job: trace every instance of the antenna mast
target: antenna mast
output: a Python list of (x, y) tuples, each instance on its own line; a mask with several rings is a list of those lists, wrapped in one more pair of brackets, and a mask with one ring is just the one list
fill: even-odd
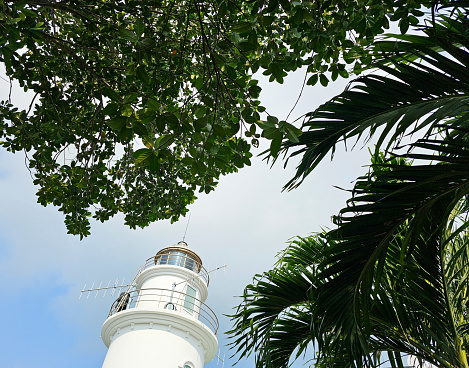
[(183, 241), (185, 241), (185, 236), (186, 238), (187, 231), (189, 224), (191, 216), (191, 213), (189, 213), (189, 216), (188, 221), (186, 225), (186, 227), (183, 238)]

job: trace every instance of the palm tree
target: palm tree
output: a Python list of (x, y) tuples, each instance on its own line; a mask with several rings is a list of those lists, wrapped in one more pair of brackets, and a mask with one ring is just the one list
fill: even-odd
[[(467, 2), (459, 1), (432, 10), (432, 21), (421, 29), (421, 35), (402, 35), (374, 44), (372, 51), (376, 68), (387, 74), (374, 73), (358, 78), (341, 94), (307, 116), (299, 142), (285, 142), (284, 151), (293, 150), (292, 156), (302, 156), (296, 175), (285, 187), (291, 189), (300, 184), (339, 141), (380, 133), (370, 173), (356, 182), (351, 200), (335, 219), (336, 229), (298, 242), (288, 248), (280, 264), (246, 288), (245, 299), (234, 316), (233, 341), (241, 357), (257, 350), (257, 367), (286, 367), (294, 351), (301, 354), (309, 343), (317, 352), (313, 364), (320, 366), (377, 366), (379, 353), (386, 351), (392, 365), (402, 365), (402, 354), (410, 354), (440, 367), (468, 367), (469, 335), (468, 286), (469, 282), (468, 211), (466, 199), (469, 193), (469, 11)], [(402, 137), (417, 132), (424, 135), (406, 146), (407, 150), (401, 157), (413, 160), (413, 165), (405, 165), (397, 159)], [(383, 147), (389, 160), (385, 162), (378, 156)], [(299, 282), (299, 290), (292, 289)]]
[[(411, 222), (400, 224), (384, 249), (385, 255), (383, 264), (374, 261), (371, 280), (364, 279), (356, 287), (345, 278), (358, 278), (352, 273), (363, 271), (363, 265), (353, 265), (357, 258), (355, 253), (360, 251), (360, 242), (334, 240), (335, 232), (328, 232), (298, 239), (290, 244), (274, 269), (256, 277), (253, 284), (246, 287), (244, 301), (233, 316), (234, 328), (230, 333), (240, 358), (253, 352), (256, 354), (256, 367), (288, 367), (289, 361), (305, 353), (311, 360), (313, 365), (322, 367), (377, 366), (384, 363), (381, 353), (385, 352), (393, 367), (402, 367), (404, 355), (410, 355), (440, 367), (468, 367), (469, 333), (469, 262), (468, 203), (465, 198), (454, 203), (454, 198), (446, 195), (436, 203), (419, 225), (421, 232), (413, 239), (409, 239)], [(401, 185), (392, 174), (411, 167), (395, 160), (358, 181), (365, 186)]]

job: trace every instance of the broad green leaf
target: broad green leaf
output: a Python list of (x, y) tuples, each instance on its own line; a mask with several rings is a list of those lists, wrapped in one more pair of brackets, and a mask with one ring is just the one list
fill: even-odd
[(134, 28), (137, 38), (140, 38), (144, 32), (145, 31), (145, 27), (144, 23), (141, 19), (137, 19), (137, 20), (134, 25)]
[(155, 143), (154, 145), (156, 149), (161, 149), (165, 148), (174, 142), (174, 135), (163, 135), (165, 136), (161, 136), (156, 139), (155, 138)]
[(119, 131), (120, 130), (126, 126), (127, 122), (127, 118), (124, 116), (118, 116), (120, 117), (115, 117), (105, 121), (106, 125), (108, 125), (111, 129)]
[(150, 149), (154, 147), (154, 146), (151, 139), (150, 138), (146, 136), (142, 136), (142, 142), (146, 147)]
[(249, 22), (239, 22), (231, 27), (231, 31), (234, 32), (241, 34), (242, 33), (248, 32), (251, 28), (251, 23)]
[(136, 70), (136, 74), (142, 83), (147, 84), (151, 82), (150, 76), (148, 74), (145, 70), (145, 67), (143, 66), (138, 66)]
[(258, 46), (258, 44), (257, 43), (253, 43), (249, 41), (242, 41), (237, 44), (238, 48), (242, 51), (248, 52), (257, 50)]
[(324, 86), (324, 87), (328, 85), (329, 81), (327, 77), (323, 74), (320, 74), (319, 76), (319, 80), (322, 86)]
[(151, 149), (147, 148), (143, 148), (133, 152), (132, 157), (134, 158), (136, 166), (137, 165), (138, 165), (145, 161), (146, 159), (152, 155), (153, 155), (153, 151)]
[(137, 35), (132, 31), (124, 28), (120, 28), (119, 31), (119, 35), (124, 39), (131, 42), (136, 42), (138, 39)]
[(102, 89), (103, 94), (108, 97), (112, 100), (116, 102), (120, 102), (121, 100), (121, 99), (118, 93), (112, 89), (107, 87), (106, 87)]
[(317, 84), (319, 78), (318, 74), (313, 74), (309, 79), (308, 77), (307, 84), (307, 85), (311, 85), (312, 86), (316, 85), (316, 82)]
[(147, 107), (153, 111), (158, 112), (159, 112), (161, 106), (159, 102), (152, 98), (149, 98), (147, 102)]

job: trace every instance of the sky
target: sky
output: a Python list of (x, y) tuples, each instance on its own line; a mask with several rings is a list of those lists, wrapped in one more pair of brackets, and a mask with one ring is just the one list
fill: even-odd
[[(34, 186), (21, 153), (13, 155), (0, 148), (0, 287), (2, 291), (0, 340), (1, 366), (12, 368), (101, 367), (107, 350), (100, 337), (101, 327), (115, 298), (102, 293), (79, 299), (80, 290), (85, 286), (113, 283), (116, 279), (130, 281), (143, 263), (160, 249), (182, 240), (187, 224), (187, 217), (173, 224), (168, 221), (159, 221), (144, 229), (129, 230), (119, 215), (104, 224), (93, 222), (90, 236), (80, 241), (78, 237), (66, 234), (63, 217), (54, 207), (43, 207), (37, 203)], [(191, 216), (185, 239), (191, 249), (199, 254), (207, 270), (226, 264), (226, 268), (211, 274), (207, 304), (218, 316), (220, 327), (218, 336), (220, 353), (226, 367), (232, 367), (236, 361), (228, 347), (225, 333), (232, 326), (228, 316), (240, 302), (244, 287), (252, 281), (253, 276), (271, 268), (288, 240), (296, 236), (306, 236), (331, 225), (331, 219), (344, 205), (350, 194), (334, 186), (351, 189), (353, 180), (365, 173), (369, 155), (366, 148), (346, 152), (341, 145), (332, 162), (326, 158), (300, 187), (290, 192), (281, 192), (282, 187), (294, 174), (293, 163), (284, 170), (282, 162), (271, 168), (259, 157), (254, 158), (252, 166), (222, 178), (216, 190), (208, 195), (202, 194), (190, 208)], [(263, 80), (261, 99), (268, 112), (284, 119), (297, 100), (304, 76), (302, 71), (288, 77), (283, 85), (270, 84)], [(344, 88), (346, 81), (340, 81), (327, 88), (321, 86), (307, 87), (290, 120), (314, 109)], [(29, 104), (28, 98), (14, 88), (13, 102), (23, 106)], [(8, 98), (8, 84), (3, 78), (0, 82), (0, 100)], [(254, 366), (252, 358), (238, 362), (237, 368), (245, 368)], [(222, 367), (222, 362), (216, 358), (206, 368)]]

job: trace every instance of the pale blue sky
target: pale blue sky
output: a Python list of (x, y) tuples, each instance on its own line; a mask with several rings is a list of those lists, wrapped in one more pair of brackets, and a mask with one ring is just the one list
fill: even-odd
[[(118, 216), (105, 224), (92, 223), (92, 235), (80, 242), (78, 238), (66, 234), (62, 216), (54, 207), (45, 208), (36, 203), (35, 191), (21, 153), (14, 156), (0, 149), (0, 287), (3, 293), (0, 309), (3, 324), (0, 333), (1, 366), (12, 368), (101, 367), (107, 350), (100, 338), (100, 330), (114, 299), (108, 296), (78, 300), (79, 293), (84, 284), (114, 281), (117, 277), (131, 279), (143, 262), (163, 247), (173, 244), (182, 239), (187, 218), (172, 225), (166, 221), (158, 222), (145, 229), (132, 231), (124, 226), (122, 218)], [(223, 333), (231, 327), (229, 320), (224, 314), (230, 314), (245, 286), (255, 274), (265, 271), (273, 265), (277, 253), (284, 248), (287, 240), (296, 235), (305, 235), (330, 225), (330, 218), (345, 204), (348, 194), (332, 187), (335, 185), (350, 189), (350, 182), (365, 172), (369, 154), (364, 150), (345, 154), (340, 148), (333, 162), (324, 162), (301, 187), (291, 192), (281, 192), (282, 187), (293, 174), (293, 164), (285, 171), (280, 163), (271, 169), (257, 157), (253, 165), (222, 179), (217, 189), (209, 195), (202, 195), (191, 208), (192, 215), (186, 238), (187, 244), (201, 256), (207, 269), (227, 263), (226, 272), (220, 271), (211, 280), (207, 303), (216, 313), (220, 321), (219, 339), (221, 352), (226, 358), (225, 367), (231, 367), (235, 360), (227, 359), (232, 354), (224, 345), (226, 341)], [(297, 73), (282, 86), (263, 83), (263, 103), (271, 114), (285, 118), (297, 98), (304, 75)], [(343, 81), (340, 86), (307, 88), (300, 103), (291, 117), (296, 117), (315, 108), (322, 102), (338, 93), (344, 85)], [(0, 79), (0, 99), (7, 98), (8, 83)], [(239, 362), (238, 368), (252, 367), (252, 360)], [(17, 103), (29, 103), (24, 98), (16, 94)], [(216, 367), (216, 360), (206, 367)]]

